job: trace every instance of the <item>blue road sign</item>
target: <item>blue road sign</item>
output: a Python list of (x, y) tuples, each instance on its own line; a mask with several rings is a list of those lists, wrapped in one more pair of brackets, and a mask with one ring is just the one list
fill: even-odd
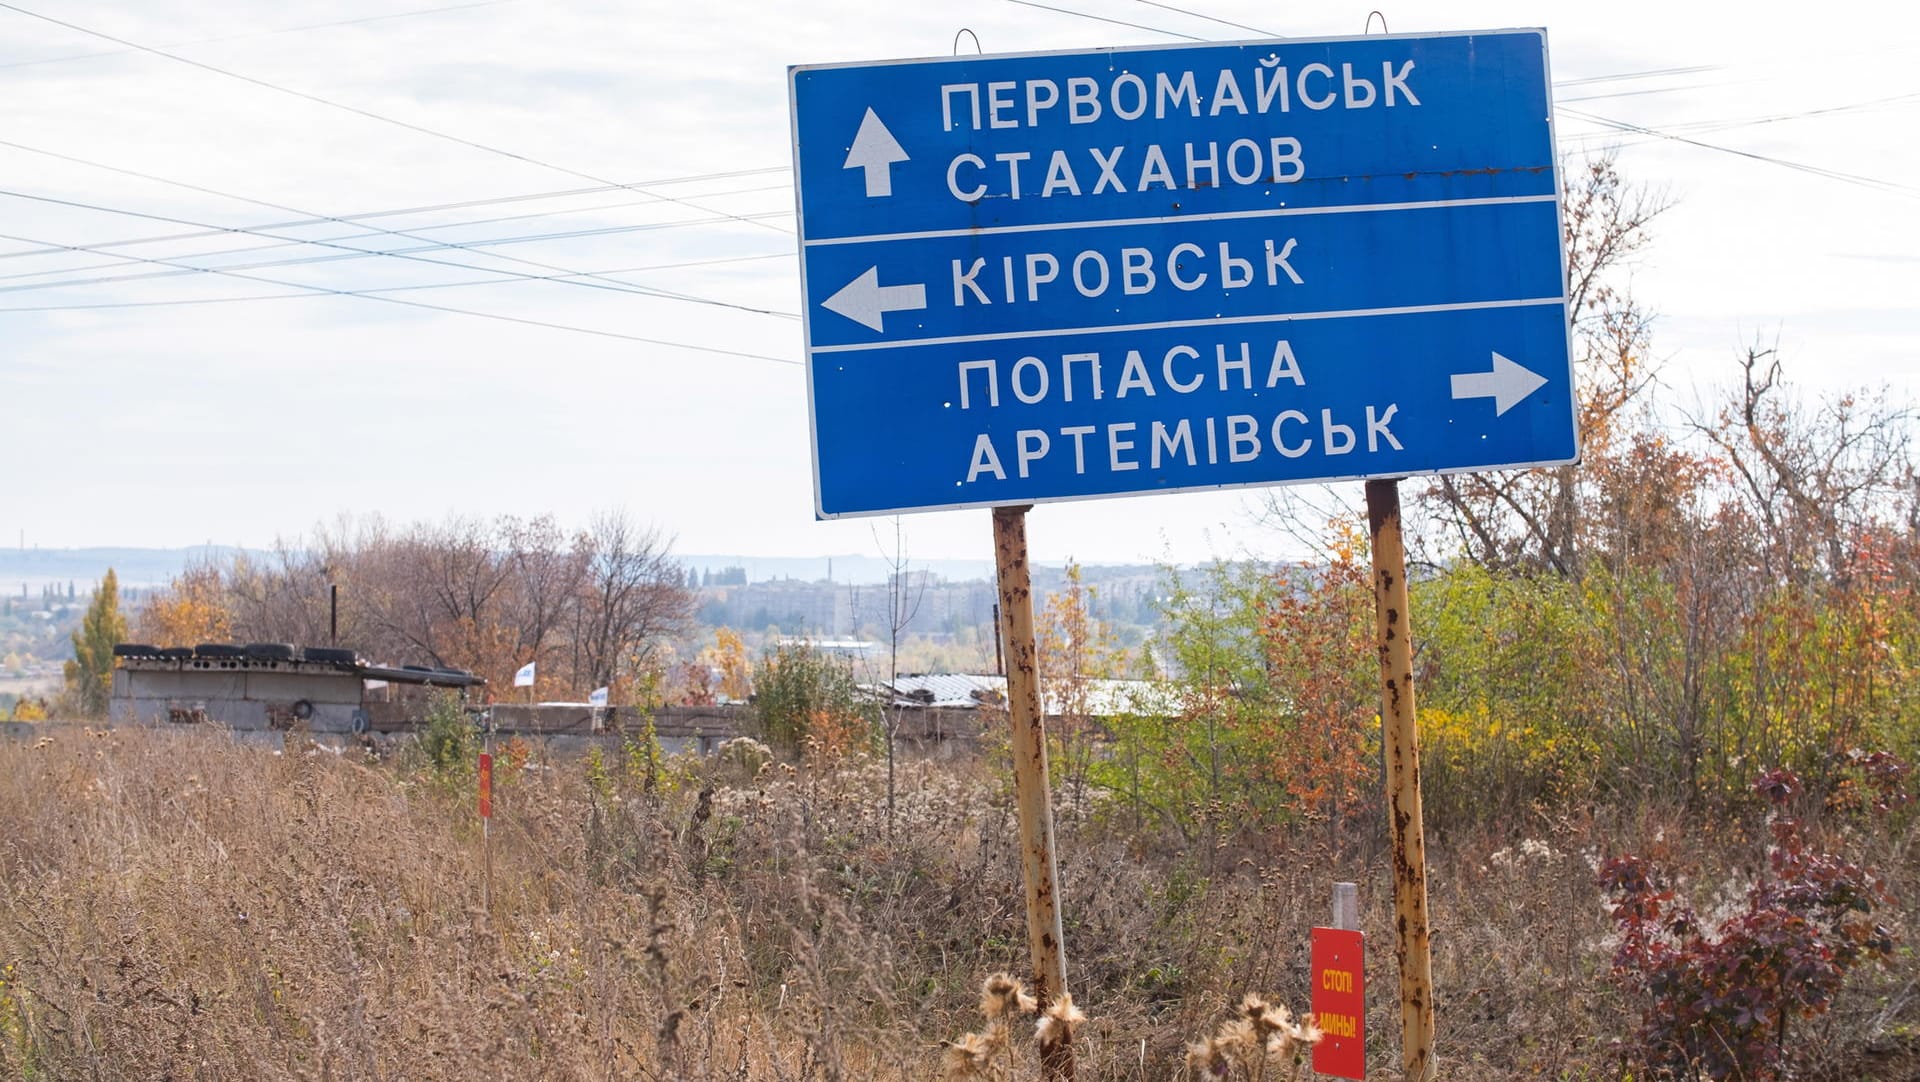
[(1513, 31), (1265, 42), (796, 67), (790, 73), (817, 513), (824, 517), (1565, 463), (1578, 457), (1545, 31)]

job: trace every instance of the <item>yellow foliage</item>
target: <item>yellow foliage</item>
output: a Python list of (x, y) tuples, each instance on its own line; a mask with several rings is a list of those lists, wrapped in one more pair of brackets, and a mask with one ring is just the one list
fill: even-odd
[(742, 638), (730, 628), (722, 627), (715, 632), (715, 643), (711, 651), (712, 664), (720, 671), (720, 694), (737, 701), (745, 701), (752, 693), (752, 663)]
[(210, 564), (187, 569), (147, 602), (137, 618), (137, 631), (142, 642), (163, 647), (191, 646), (206, 642), (223, 642), (231, 638), (231, 618), (227, 608), (219, 570)]

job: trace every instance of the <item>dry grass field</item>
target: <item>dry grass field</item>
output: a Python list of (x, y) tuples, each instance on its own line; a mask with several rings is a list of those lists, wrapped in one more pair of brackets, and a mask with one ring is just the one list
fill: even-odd
[[(990, 763), (906, 763), (892, 825), (879, 765), (649, 764), (646, 757), (555, 760), (503, 754), (492, 829), (492, 904), (483, 905), (483, 842), (466, 778), (410, 755), (375, 763), (297, 744), (272, 752), (207, 734), (45, 727), (45, 736), (0, 745), (0, 1079), (659, 1079), (810, 1080), (938, 1078), (945, 1042), (977, 1026), (982, 977), (1024, 967), (1024, 931), (1010, 796)], [(1332, 837), (1322, 824), (1216, 844), (1137, 836), (1104, 824), (1097, 810), (1063, 806), (1059, 825), (1070, 984), (1088, 1019), (1075, 1038), (1080, 1079), (1180, 1079), (1186, 1043), (1209, 1032), (1247, 992), (1305, 1010), (1308, 928), (1324, 920), (1333, 881), (1359, 881), (1369, 948), (1371, 1078), (1396, 1078), (1398, 1034), (1385, 852), (1368, 839)], [(1762, 853), (1748, 832), (1649, 811), (1624, 818), (1521, 816), (1504, 828), (1434, 834), (1431, 883), (1441, 1064), (1448, 1079), (1641, 1079), (1630, 1044), (1641, 1006), (1608, 979), (1611, 928), (1593, 872), (1603, 855), (1629, 848), (1659, 856), (1697, 894), (1738, 887)], [(1793, 1078), (1907, 1078), (1920, 1006), (1904, 908), (1882, 911), (1903, 942), (1890, 963), (1857, 972), (1830, 1014), (1794, 1029)], [(1910, 828), (1847, 837), (1898, 898), (1911, 898), (1916, 879)], [(1016, 1075), (1035, 1077), (1030, 1028), (1014, 1033)]]

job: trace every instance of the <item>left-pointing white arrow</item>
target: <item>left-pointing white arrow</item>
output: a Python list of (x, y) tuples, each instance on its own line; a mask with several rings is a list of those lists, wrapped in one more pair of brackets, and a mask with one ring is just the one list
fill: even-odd
[(872, 108), (868, 108), (862, 120), (843, 166), (848, 169), (861, 167), (865, 172), (865, 194), (869, 197), (889, 196), (891, 192), (890, 168), (893, 163), (909, 160), (909, 155), (880, 120)]
[(822, 306), (877, 331), (884, 332), (883, 317), (886, 312), (923, 309), (927, 307), (925, 287), (921, 284), (883, 286), (879, 284), (877, 266), (868, 269), (846, 286), (822, 302)]
[(1500, 416), (1547, 382), (1546, 378), (1516, 363), (1497, 352), (1492, 352), (1493, 369), (1489, 372), (1460, 373), (1451, 375), (1451, 398), (1456, 399), (1489, 397), (1495, 400), (1496, 416)]

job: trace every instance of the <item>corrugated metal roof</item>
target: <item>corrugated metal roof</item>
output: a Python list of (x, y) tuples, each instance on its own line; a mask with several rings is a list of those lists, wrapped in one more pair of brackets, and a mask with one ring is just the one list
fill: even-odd
[[(1095, 679), (1078, 682), (1078, 686), (1060, 686), (1056, 681), (1042, 685), (1043, 712), (1054, 717), (1071, 711), (1099, 717), (1133, 714), (1169, 716), (1179, 713), (1180, 691), (1175, 685), (1147, 680)], [(900, 676), (892, 685), (894, 705), (905, 707), (932, 707), (950, 709), (969, 709), (1005, 703), (1006, 680), (1003, 676), (972, 674), (916, 674)], [(886, 682), (868, 685), (877, 695), (886, 695)]]
[[(986, 703), (1004, 702), (1006, 678), (992, 675), (958, 674), (914, 674), (900, 676), (892, 685), (895, 699), (898, 705), (949, 708), (973, 708)], [(875, 687), (883, 692), (887, 684), (881, 683)]]

